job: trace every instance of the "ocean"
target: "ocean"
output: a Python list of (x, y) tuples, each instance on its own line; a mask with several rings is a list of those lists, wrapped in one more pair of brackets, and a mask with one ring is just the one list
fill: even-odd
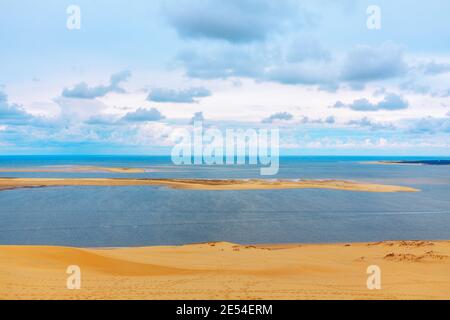
[(343, 179), (367, 182), (410, 186), (422, 190), (416, 193), (376, 193), (305, 189), (291, 190), (219, 191), (175, 190), (164, 187), (140, 186), (118, 187), (54, 187), (0, 191), (0, 245), (55, 245), (89, 247), (117, 247), (183, 244), (212, 241), (226, 241), (246, 244), (259, 243), (322, 243), (425, 239), (435, 240), (450, 239), (450, 167), (427, 165), (381, 165), (364, 163), (379, 160), (414, 160), (439, 158), (399, 157), (281, 157), (279, 175), (271, 177), (261, 177), (257, 166), (173, 166), (170, 157), (121, 156), (0, 156), (0, 167), (5, 168), (70, 165), (147, 168), (148, 172), (139, 174), (14, 172), (0, 173), (1, 177), (94, 177), (235, 179), (258, 178), (297, 179)]

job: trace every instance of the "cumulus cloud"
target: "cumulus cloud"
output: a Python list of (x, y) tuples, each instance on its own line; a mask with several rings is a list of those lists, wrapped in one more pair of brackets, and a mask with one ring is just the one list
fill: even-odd
[(278, 121), (288, 121), (293, 119), (293, 115), (287, 112), (280, 112), (278, 113), (273, 114), (270, 116), (262, 120), (262, 123), (272, 123)]
[(180, 36), (184, 38), (202, 38), (220, 40), (224, 40), (233, 43), (241, 43), (264, 40), (272, 32), (280, 31), (286, 23), (291, 22), (297, 24), (305, 19), (299, 19), (298, 3), (292, 0), (280, 0), (275, 2), (270, 0), (229, 0), (225, 1), (217, 0), (182, 0), (166, 3), (164, 10), (168, 21), (175, 29)]
[(382, 80), (403, 75), (407, 70), (407, 65), (404, 59), (403, 51), (402, 47), (397, 45), (392, 42), (387, 42), (379, 46), (375, 47), (363, 45), (358, 46), (351, 50), (346, 57), (342, 71), (342, 79), (346, 81), (353, 82), (357, 84), (375, 80)]
[(325, 118), (324, 122), (328, 124), (334, 124), (336, 121), (334, 116), (327, 116), (329, 117)]
[(303, 36), (297, 36), (290, 45), (287, 50), (286, 57), (288, 62), (316, 61), (331, 61), (331, 53), (326, 49), (315, 39), (311, 37)]
[(395, 130), (395, 126), (389, 123), (384, 123), (376, 122), (371, 120), (367, 117), (366, 117), (356, 120), (352, 120), (347, 123), (347, 125), (360, 127), (367, 128), (374, 131), (377, 130)]
[(211, 94), (210, 90), (202, 87), (197, 87), (178, 91), (169, 89), (155, 89), (148, 95), (147, 100), (150, 101), (162, 103), (196, 103), (198, 98), (209, 97)]
[(76, 84), (72, 89), (66, 88), (63, 89), (62, 96), (67, 98), (88, 99), (93, 99), (104, 96), (111, 92), (121, 93), (125, 92), (123, 88), (119, 87), (121, 83), (128, 80), (131, 75), (130, 71), (125, 70), (111, 75), (109, 84), (105, 86), (106, 85), (101, 85), (93, 87), (88, 87), (87, 83), (83, 82)]
[(442, 132), (446, 133), (450, 133), (450, 118), (443, 118), (427, 117), (425, 118), (415, 119), (411, 121), (410, 120), (409, 131), (413, 133), (420, 134), (427, 133), (432, 134)]
[(130, 112), (125, 115), (121, 120), (123, 121), (132, 122), (140, 122), (153, 121), (157, 121), (161, 120), (165, 118), (157, 109), (153, 108), (149, 109), (139, 108), (136, 111)]
[(75, 99), (62, 97), (58, 97), (53, 100), (57, 103), (60, 109), (59, 120), (66, 123), (71, 123), (75, 124), (81, 122), (87, 121), (89, 118), (105, 113), (108, 108), (109, 107), (98, 99)]
[(276, 49), (262, 45), (250, 45), (243, 47), (237, 47), (233, 45), (213, 45), (206, 49), (199, 50), (193, 49), (189, 49), (182, 52), (177, 56), (177, 60), (185, 69), (187, 76), (192, 78), (209, 79), (223, 79), (235, 77), (251, 78), (260, 81), (265, 81), (276, 82), (284, 84), (292, 84), (319, 85), (323, 88), (329, 90), (336, 90), (336, 80), (338, 73), (335, 66), (319, 57), (312, 62), (312, 53), (302, 53), (303, 57), (297, 56), (294, 60), (299, 60), (299, 62), (290, 62), (284, 57), (284, 53), (280, 52)]
[(363, 89), (368, 82), (383, 81), (395, 77), (399, 77), (406, 74), (408, 67), (404, 60), (402, 47), (390, 42), (377, 46), (358, 46), (350, 51), (343, 59), (332, 56), (330, 52), (321, 46), (314, 38), (304, 36), (295, 38), (290, 44), (280, 44), (276, 46), (270, 46), (260, 43), (243, 45), (225, 44), (214, 43), (207, 47), (185, 49), (177, 55), (177, 62), (184, 68), (186, 75), (192, 78), (209, 79), (224, 79), (234, 77), (243, 77), (263, 81), (275, 82), (283, 84), (317, 86), (320, 90), (335, 91), (343, 84), (349, 84), (352, 89)]
[(187, 76), (192, 78), (209, 79), (214, 79), (234, 77), (242, 77), (257, 78), (261, 77), (264, 66), (271, 60), (264, 49), (253, 45), (243, 48), (230, 45), (213, 45), (207, 48), (198, 49), (192, 48), (184, 50), (177, 55), (176, 59), (185, 69)]
[(399, 88), (404, 91), (408, 91), (413, 92), (419, 94), (426, 94), (430, 92), (431, 88), (429, 85), (420, 83), (415, 80), (407, 80), (399, 85)]
[(348, 108), (355, 111), (368, 111), (391, 110), (396, 110), (405, 109), (409, 107), (409, 103), (400, 96), (396, 94), (390, 93), (385, 96), (383, 100), (377, 103), (373, 103), (366, 99), (365, 98), (356, 100), (351, 103), (347, 104), (343, 103), (344, 102), (339, 101), (335, 103), (334, 108)]
[(325, 88), (329, 91), (334, 91), (336, 88), (336, 75), (333, 71), (333, 67), (327, 64), (317, 63), (319, 64), (303, 63), (297, 64), (285, 64), (268, 68), (264, 76), (264, 79), (284, 84), (289, 84), (320, 85), (324, 90)]
[(311, 118), (306, 116), (302, 116), (300, 120), (300, 123), (303, 124), (324, 124), (328, 125), (333, 124), (337, 121), (336, 120), (334, 116), (329, 116), (323, 119), (320, 118), (316, 119), (311, 119)]
[(29, 124), (34, 118), (33, 116), (25, 111), (22, 106), (15, 104), (9, 104), (7, 95), (4, 92), (0, 91), (0, 124), (13, 124), (18, 125)]
[(433, 60), (433, 61), (426, 63), (420, 64), (419, 69), (423, 71), (426, 75), (436, 75), (450, 72), (450, 64), (448, 63), (438, 63)]
[(112, 115), (106, 114), (99, 114), (101, 115), (96, 115), (92, 116), (87, 120), (85, 122), (86, 124), (93, 125), (113, 125), (117, 124), (117, 117)]

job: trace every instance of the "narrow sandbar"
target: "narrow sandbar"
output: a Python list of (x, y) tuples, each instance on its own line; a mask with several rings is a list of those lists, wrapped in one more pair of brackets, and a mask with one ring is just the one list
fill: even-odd
[(0, 168), (0, 172), (7, 173), (5, 172), (32, 173), (36, 172), (39, 173), (72, 173), (92, 173), (96, 172), (119, 173), (130, 173), (128, 174), (137, 173), (141, 173), (148, 172), (148, 170), (141, 168), (119, 167), (112, 167), (90, 166), (45, 166), (43, 167), (17, 168)]
[(175, 189), (202, 190), (261, 190), (284, 189), (323, 189), (353, 191), (368, 192), (416, 192), (420, 190), (411, 187), (403, 186), (377, 184), (340, 180), (269, 180), (261, 179), (239, 180), (216, 180), (194, 179), (133, 179), (111, 178), (0, 178), (0, 190), (23, 188), (66, 186), (163, 186)]

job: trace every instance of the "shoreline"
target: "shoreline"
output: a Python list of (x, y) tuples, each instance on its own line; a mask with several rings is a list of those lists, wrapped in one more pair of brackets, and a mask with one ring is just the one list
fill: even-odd
[(245, 190), (305, 189), (323, 189), (366, 192), (418, 192), (421, 190), (410, 187), (369, 183), (343, 180), (280, 180), (258, 179), (243, 179), (239, 180), (235, 179), (224, 180), (202, 179), (148, 179), (102, 178), (0, 178), (0, 191), (5, 190), (10, 190), (22, 188), (34, 188), (64, 186), (161, 186), (173, 189), (222, 191)]
[[(0, 288), (8, 288), (2, 295), (3, 299), (218, 299), (393, 299), (450, 299), (450, 279), (447, 274), (450, 269), (450, 240), (416, 240), (412, 241), (400, 240), (368, 243), (300, 244), (267, 244), (243, 245), (225, 242), (212, 242), (171, 246), (115, 248), (86, 248), (43, 246), (0, 246)], [(67, 277), (66, 270), (69, 265), (79, 265), (82, 275), (81, 290), (67, 290), (66, 285)], [(381, 290), (367, 290), (367, 267), (375, 264), (381, 268)]]

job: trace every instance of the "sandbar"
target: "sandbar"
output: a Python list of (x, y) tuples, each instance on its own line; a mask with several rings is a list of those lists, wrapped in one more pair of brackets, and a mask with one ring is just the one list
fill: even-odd
[(270, 180), (266, 179), (224, 180), (188, 179), (133, 179), (111, 178), (0, 178), (0, 190), (8, 190), (22, 188), (53, 187), (60, 186), (163, 186), (175, 189), (200, 190), (262, 190), (285, 189), (323, 189), (353, 191), (368, 192), (416, 192), (420, 190), (411, 187), (368, 183), (352, 181), (338, 180)]
[(18, 173), (27, 172), (37, 172), (52, 173), (52, 172), (59, 173), (71, 173), (69, 172), (78, 173), (106, 172), (109, 173), (143, 173), (148, 171), (142, 168), (118, 167), (112, 167), (90, 166), (69, 166), (46, 166), (40, 167), (18, 168), (0, 168), (0, 172), (6, 173), (7, 172), (20, 172)]

